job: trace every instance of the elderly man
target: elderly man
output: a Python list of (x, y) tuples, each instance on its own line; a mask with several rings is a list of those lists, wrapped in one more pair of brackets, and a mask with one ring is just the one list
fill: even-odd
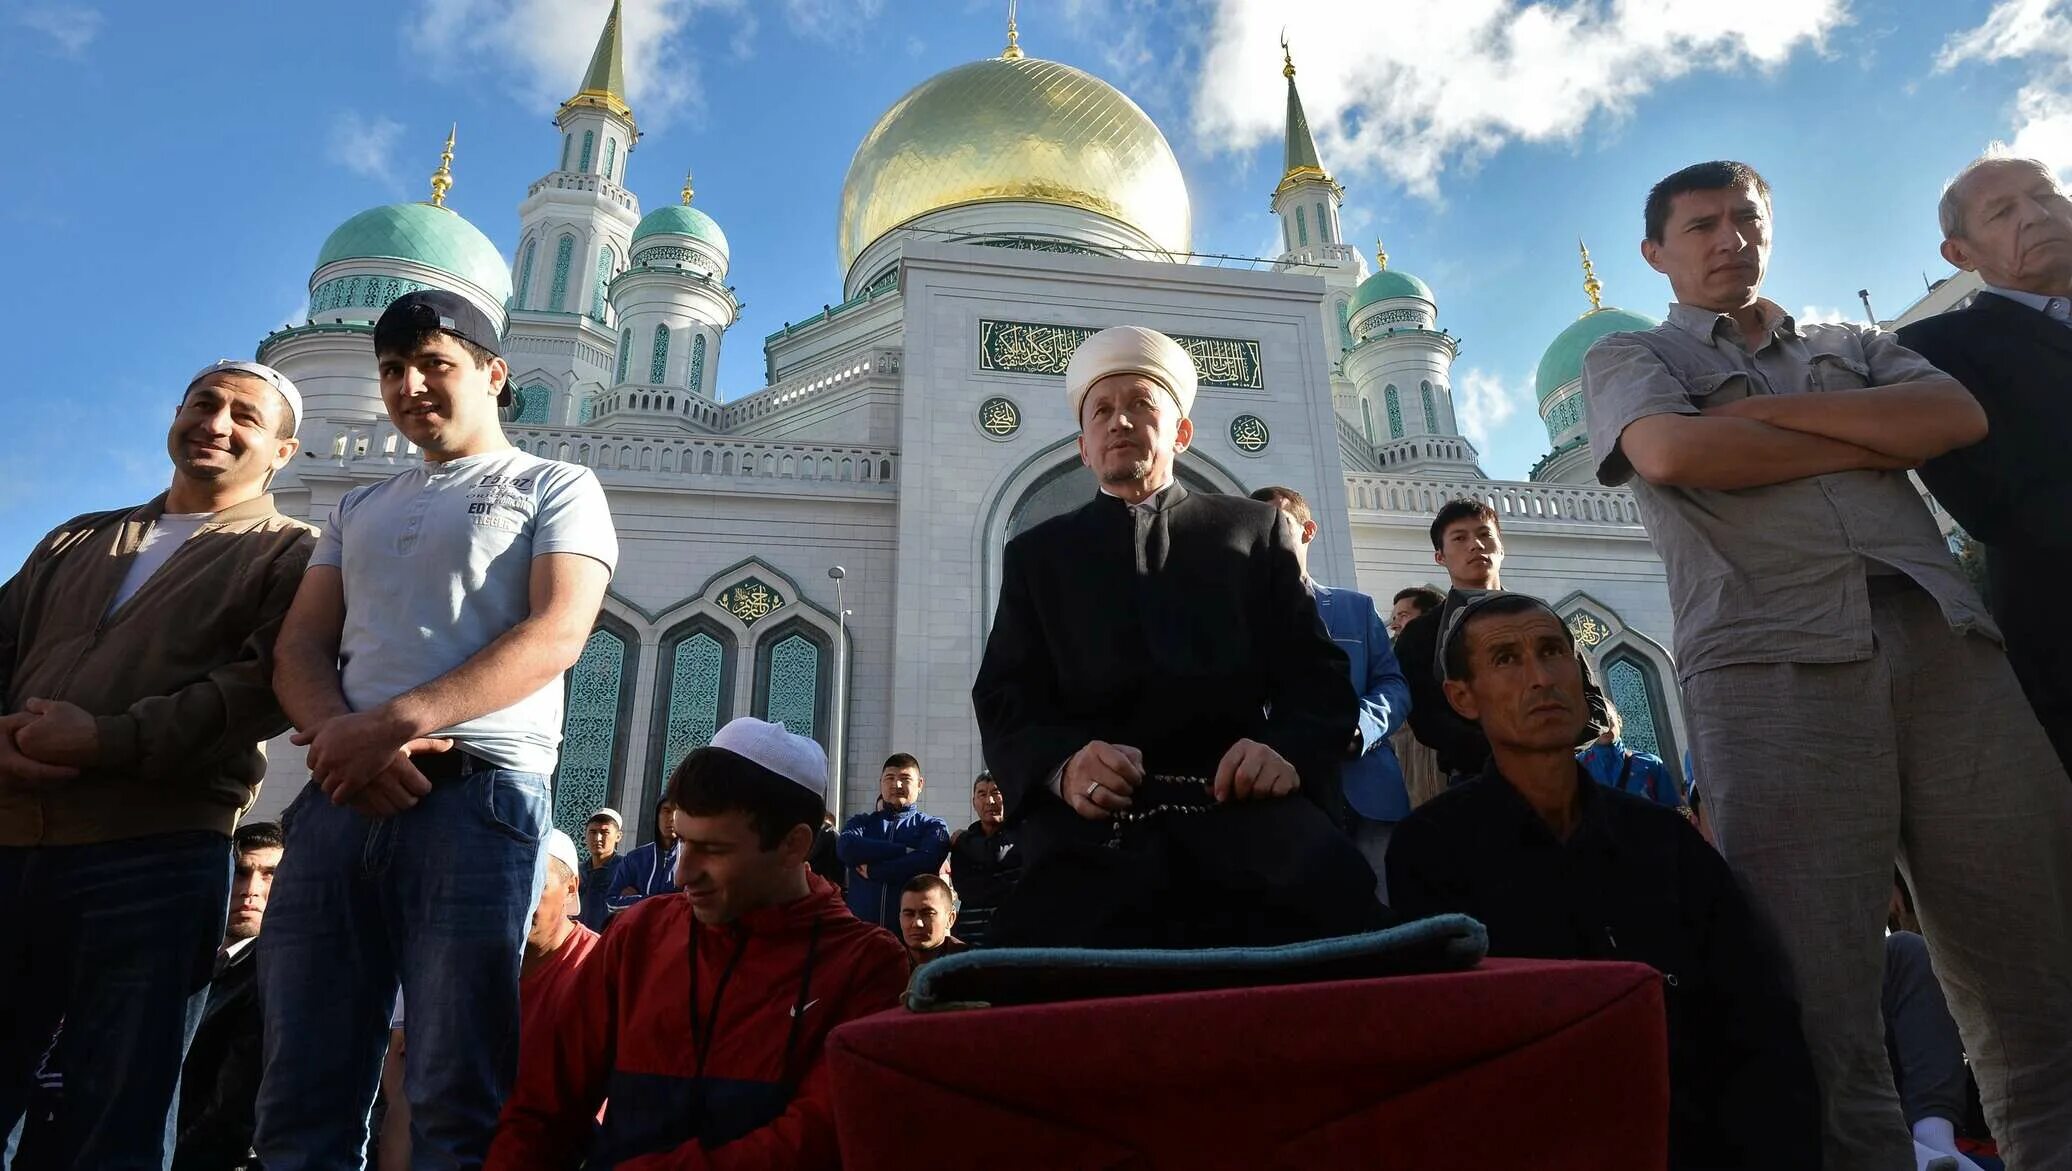
[(1490, 592), (1456, 610), (1444, 638), (1445, 694), (1455, 710), (1484, 729), (1491, 757), (1483, 774), (1429, 801), (1400, 825), (1388, 861), (1396, 907), (1405, 914), (1465, 913), (1487, 925), (1491, 955), (1645, 962), (1663, 972), (1670, 1041), (1671, 1169), (1762, 1168), (1771, 1171), (1821, 1166), (1818, 1096), (1793, 1004), (1774, 950), (1765, 943), (1725, 864), (1690, 826), (1669, 809), (1595, 783), (1574, 757), (1573, 742), (1589, 717), (1573, 636), (1551, 607), (1528, 595)]
[(1988, 602), (2006, 637), (2008, 658), (2061, 761), (2072, 769), (2072, 627), (2063, 622), (2059, 592), (2072, 574), (2072, 530), (2061, 510), (2072, 494), (2072, 370), (2072, 201), (2047, 164), (2031, 159), (1989, 156), (1969, 164), (1949, 185), (1941, 201), (1942, 254), (1951, 264), (1979, 274), (1986, 286), (1967, 309), (1923, 320), (1899, 330), (1900, 341), (1963, 383), (1981, 401), (1992, 429), (1985, 440), (1930, 460), (1920, 475), (1942, 504), (1985, 548)]
[(1981, 1083), (1987, 1114), (2016, 1167), (2046, 1165), (2072, 1148), (2072, 784), (2022, 696), (1983, 604), (1960, 573), (1905, 469), (1983, 438), (1987, 418), (1965, 388), (1883, 332), (1850, 324), (1800, 324), (1759, 292), (1770, 256), (1770, 188), (1744, 163), (1693, 165), (1659, 182), (1646, 200), (1644, 258), (1669, 279), (1677, 300), (1658, 328), (1608, 335), (1587, 353), (1583, 380), (1600, 479), (1631, 486), (1667, 576), (1693, 753), (1715, 839), (1756, 906), (1780, 931), (1823, 1091), (1828, 1165), (1836, 1169), (1905, 1167), (1914, 1153), (1886, 1063), (1879, 1017), (1884, 913), (1895, 855), (1908, 875)]
[(223, 937), (232, 873), (231, 831), (266, 770), (261, 744), (288, 725), (270, 689), (275, 641), (315, 545), (315, 529), (278, 514), (266, 485), (295, 454), (300, 397), (291, 381), (263, 364), (225, 361), (191, 378), (174, 410), (166, 441), (173, 468), (169, 491), (142, 505), (79, 516), (46, 536), (0, 593), (0, 990), (0, 1131), (20, 1116), (30, 1077), (62, 1017), (66, 1027), (54, 1057), (65, 1078), (57, 1166), (160, 1167), (181, 1062), (203, 1012), (213, 960)]
[(1121, 326), (1088, 337), (1069, 361), (1065, 394), (1081, 429), (1079, 452), (1101, 487), (1094, 501), (1017, 536), (1006, 548), (998, 607), (973, 693), (986, 761), (1023, 836), (1026, 875), (992, 921), (989, 945), (1200, 946), (1279, 943), (1361, 931), (1380, 916), (1371, 869), (1324, 811), (1339, 809), (1338, 766), (1354, 736), (1358, 710), (1345, 655), (1330, 641), (1302, 579), (1294, 526), (1279, 508), (1242, 498), (1191, 493), (1175, 479), (1174, 461), (1190, 444), (1197, 375), (1189, 355), (1172, 339), (1149, 329)]

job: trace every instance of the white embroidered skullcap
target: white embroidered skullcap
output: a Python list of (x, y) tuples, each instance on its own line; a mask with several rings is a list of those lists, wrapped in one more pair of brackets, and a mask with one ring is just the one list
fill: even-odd
[(1083, 403), (1093, 384), (1103, 377), (1118, 374), (1140, 374), (1160, 384), (1173, 396), (1183, 417), (1189, 415), (1197, 392), (1197, 372), (1191, 357), (1174, 339), (1160, 332), (1139, 326), (1119, 326), (1100, 331), (1083, 341), (1070, 358), (1066, 374), (1066, 396), (1075, 420), (1079, 419)]
[(290, 411), (291, 435), (298, 429), (303, 410), (302, 398), (296, 385), (283, 374), (269, 366), (257, 362), (226, 359), (220, 359), (195, 374), (185, 388), (190, 391), (195, 384), (211, 374), (222, 372), (242, 373), (262, 380), (273, 386), (286, 402)]
[(735, 753), (825, 798), (828, 780), (828, 762), (824, 749), (814, 739), (790, 733), (783, 723), (773, 723), (745, 716), (731, 721), (714, 735), (709, 745)]

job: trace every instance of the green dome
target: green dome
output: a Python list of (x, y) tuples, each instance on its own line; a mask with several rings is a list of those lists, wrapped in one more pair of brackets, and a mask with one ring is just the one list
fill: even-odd
[(728, 242), (720, 227), (709, 215), (689, 205), (677, 204), (658, 208), (646, 214), (635, 229), (632, 239), (635, 243), (648, 236), (668, 234), (687, 236), (699, 239), (713, 246), (723, 255), (728, 254)]
[(1358, 286), (1349, 312), (1354, 312), (1380, 301), (1399, 298), (1418, 298), (1435, 304), (1435, 300), (1429, 287), (1420, 279), (1410, 273), (1385, 269), (1371, 275)]
[(402, 203), (372, 208), (348, 219), (327, 238), (316, 261), (317, 268), (348, 259), (396, 258), (424, 264), (472, 282), (500, 304), (511, 297), (511, 270), (494, 245), (478, 229), (452, 211), (422, 203)]
[(1627, 310), (1607, 307), (1591, 311), (1564, 329), (1547, 348), (1539, 364), (1536, 379), (1537, 400), (1542, 404), (1558, 389), (1581, 376), (1584, 356), (1593, 344), (1606, 335), (1617, 332), (1650, 329), (1659, 323), (1653, 319)]

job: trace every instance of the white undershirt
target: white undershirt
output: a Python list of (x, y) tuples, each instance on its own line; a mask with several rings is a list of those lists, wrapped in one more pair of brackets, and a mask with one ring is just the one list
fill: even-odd
[(130, 599), (188, 538), (213, 517), (214, 513), (180, 514), (164, 513), (149, 526), (129, 568), (109, 608), (111, 613)]

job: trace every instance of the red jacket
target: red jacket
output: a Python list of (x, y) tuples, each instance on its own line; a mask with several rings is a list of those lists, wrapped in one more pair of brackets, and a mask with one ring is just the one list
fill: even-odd
[[(904, 949), (890, 934), (849, 914), (837, 889), (813, 875), (806, 898), (757, 910), (726, 926), (696, 924), (686, 895), (649, 898), (619, 915), (579, 974), (547, 1044), (528, 1047), (514, 1092), (506, 1104), (484, 1171), (665, 1171), (836, 1168), (838, 1155), (824, 1040), (842, 1022), (896, 1006), (910, 973)], [(591, 1122), (609, 1098), (603, 1124)]]

